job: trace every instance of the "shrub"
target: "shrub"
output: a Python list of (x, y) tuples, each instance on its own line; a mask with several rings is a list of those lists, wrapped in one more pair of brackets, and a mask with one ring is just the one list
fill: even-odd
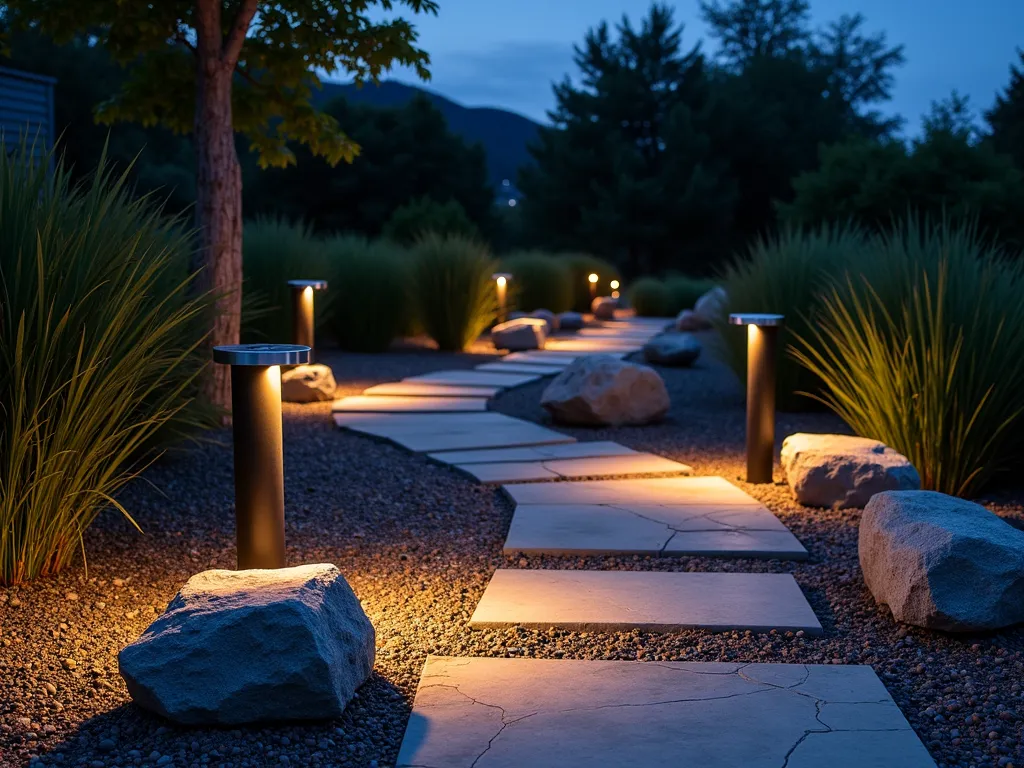
[(343, 349), (361, 352), (380, 352), (386, 350), (394, 339), (406, 332), (411, 324), (408, 256), (399, 246), (384, 240), (370, 242), (364, 238), (352, 236), (335, 236), (326, 240), (324, 247), (328, 265), (330, 303), (325, 311), (324, 322), (327, 331)]
[[(322, 241), (316, 238), (308, 226), (302, 223), (294, 223), (282, 218), (260, 217), (245, 224), (243, 234), (243, 340), (285, 343), (291, 340), (291, 292), (287, 285), (289, 279), (324, 279), (328, 268)], [(318, 316), (323, 317), (330, 298), (330, 292), (322, 300), (319, 296), (315, 306)]]
[(638, 316), (657, 317), (663, 317), (671, 313), (672, 295), (666, 282), (652, 277), (639, 278), (632, 284), (629, 291), (630, 302)]
[(920, 472), (924, 488), (964, 496), (978, 492), (995, 473), (1018, 463), (1024, 451), (1021, 435), (1024, 418), (1024, 393), (1019, 386), (1024, 374), (1024, 301), (1024, 266), (1003, 260), (1000, 253), (985, 245), (972, 224), (922, 226), (912, 218), (873, 242), (870, 254), (846, 278), (826, 294), (817, 325), (803, 329), (793, 354), (795, 359), (826, 386), (819, 398), (859, 434), (876, 438), (907, 456)]
[(510, 282), (511, 296), (510, 305), (524, 311), (531, 311), (543, 308), (558, 313), (571, 309), (573, 302), (573, 289), (570, 270), (563, 261), (543, 252), (535, 251), (524, 251), (511, 254), (501, 260), (501, 270), (512, 274), (514, 279)]
[[(730, 312), (784, 314), (786, 323), (780, 333), (780, 348), (787, 349), (795, 335), (806, 337), (813, 327), (821, 293), (844, 268), (865, 251), (866, 241), (859, 231), (850, 228), (825, 226), (815, 231), (787, 230), (777, 235), (756, 240), (745, 257), (734, 260), (725, 270), (722, 283), (728, 295)], [(805, 410), (815, 403), (802, 393), (819, 391), (820, 383), (815, 374), (785, 354), (777, 362), (777, 406), (784, 411)], [(745, 381), (747, 336), (739, 328), (722, 325), (719, 330), (723, 341), (721, 352), (740, 378)]]
[(710, 278), (696, 278), (678, 274), (669, 276), (665, 282), (670, 297), (668, 311), (664, 314), (671, 315), (676, 315), (684, 309), (692, 309), (700, 297), (715, 287), (716, 281)]
[(445, 237), (430, 233), (417, 243), (413, 263), (413, 280), (418, 318), (428, 335), (436, 341), (441, 350), (460, 351), (473, 342), (498, 315), (497, 297), (492, 276), (497, 266), (486, 247), (472, 240), (461, 237)]
[(441, 235), (472, 237), (480, 236), (475, 224), (471, 221), (462, 205), (457, 201), (452, 199), (442, 203), (427, 197), (421, 197), (396, 209), (384, 226), (382, 235), (404, 245), (411, 245), (420, 237), (431, 232)]
[(611, 292), (610, 281), (622, 279), (617, 267), (607, 261), (587, 254), (566, 254), (561, 257), (569, 268), (573, 293), (573, 310), (579, 312), (590, 312), (591, 298), (588, 275), (595, 272), (599, 277), (597, 288), (598, 295), (609, 296)]
[(117, 492), (137, 474), (160, 441), (184, 427), (205, 423), (205, 412), (191, 400), (195, 380), (207, 357), (198, 350), (211, 320), (212, 304), (208, 297), (190, 297), (190, 239), (178, 225), (161, 217), (147, 199), (132, 200), (123, 177), (110, 174), (104, 155), (94, 176), (79, 187), (70, 183), (68, 169), (59, 161), (51, 177), (46, 162), (33, 164), (0, 154), (0, 355), (0, 582), (9, 584), (60, 571), (84, 548), (83, 534), (103, 508), (114, 507), (131, 520), (129, 513), (115, 499)]

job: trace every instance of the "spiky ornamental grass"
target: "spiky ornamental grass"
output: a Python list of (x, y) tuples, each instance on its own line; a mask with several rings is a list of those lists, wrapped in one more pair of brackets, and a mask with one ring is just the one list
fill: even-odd
[(461, 351), (476, 339), (497, 317), (499, 310), (493, 274), (497, 269), (497, 262), (492, 258), (486, 246), (466, 237), (429, 234), (417, 242), (413, 260), (413, 287), (418, 317), (425, 331), (438, 345), (441, 350)]
[[(806, 337), (812, 330), (822, 291), (827, 290), (836, 277), (865, 253), (867, 240), (860, 232), (852, 228), (826, 226), (814, 231), (786, 230), (774, 236), (756, 240), (744, 256), (736, 259), (723, 270), (722, 282), (729, 299), (729, 312), (785, 314), (785, 324), (780, 333), (780, 350), (788, 348), (796, 336)], [(801, 393), (819, 391), (820, 383), (815, 374), (786, 355), (781, 355), (777, 365), (777, 405), (781, 411), (798, 411), (816, 407), (815, 402)], [(719, 324), (720, 345), (716, 351), (733, 369), (742, 382), (746, 376), (747, 335), (742, 328), (727, 325), (724, 319)]]
[(369, 241), (359, 236), (341, 235), (326, 239), (325, 249), (328, 265), (330, 303), (325, 312), (325, 327), (342, 349), (361, 352), (384, 352), (392, 341), (416, 324), (411, 304), (409, 252), (388, 240)]
[(0, 389), (0, 582), (10, 584), (61, 571), (81, 550), (84, 558), (83, 534), (102, 509), (113, 507), (132, 520), (116, 499), (117, 492), (138, 473), (162, 442), (187, 428), (209, 424), (211, 414), (193, 401), (194, 380), (206, 362), (199, 349), (211, 320), (212, 300), (190, 295), (190, 237), (176, 223), (164, 219), (147, 199), (133, 200), (124, 177), (110, 174), (103, 159), (92, 180), (75, 188), (60, 161), (51, 177), (46, 160), (31, 162), (24, 146), (16, 158), (0, 153)]
[(564, 261), (551, 254), (540, 251), (517, 251), (501, 258), (500, 270), (512, 274), (512, 280), (509, 284), (510, 306), (527, 312), (539, 309), (546, 309), (555, 313), (561, 313), (572, 308), (574, 295), (571, 272)]
[(806, 327), (796, 340), (791, 356), (825, 386), (813, 394), (841, 417), (857, 434), (876, 438), (907, 456), (919, 471), (924, 488), (960, 496), (975, 495), (996, 473), (1019, 465), (1024, 448), (1021, 435), (1024, 412), (1024, 333), (1024, 268), (987, 245), (972, 225), (930, 225), (911, 218), (897, 226), (891, 234), (878, 238), (853, 271), (824, 295), (815, 325)]

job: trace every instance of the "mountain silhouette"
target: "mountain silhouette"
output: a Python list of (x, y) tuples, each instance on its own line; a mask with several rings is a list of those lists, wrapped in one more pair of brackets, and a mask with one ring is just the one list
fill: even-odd
[(486, 153), (489, 179), (499, 192), (509, 192), (502, 185), (502, 181), (508, 179), (514, 188), (518, 169), (532, 160), (526, 145), (534, 141), (541, 126), (528, 118), (503, 109), (484, 107), (466, 107), (431, 91), (393, 81), (384, 81), (378, 86), (368, 84), (359, 89), (353, 84), (324, 82), (322, 90), (314, 93), (313, 99), (316, 104), (323, 104), (340, 96), (354, 103), (363, 103), (381, 107), (400, 107), (418, 95), (424, 96), (434, 104), (444, 116), (451, 131), (469, 142), (482, 144)]

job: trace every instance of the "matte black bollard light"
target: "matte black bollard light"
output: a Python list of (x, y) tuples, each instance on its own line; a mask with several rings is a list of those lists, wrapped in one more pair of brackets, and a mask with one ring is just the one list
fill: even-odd
[(748, 342), (747, 367), (747, 481), (751, 483), (771, 483), (773, 479), (773, 462), (775, 419), (776, 367), (779, 328), (783, 325), (784, 316), (775, 314), (730, 314), (729, 324), (747, 326)]
[(244, 344), (214, 347), (214, 362), (231, 366), (233, 439), (236, 520), (237, 565), (240, 570), (280, 568), (285, 566), (283, 449), (282, 441), (281, 366), (308, 363), (310, 350), (307, 345)]
[(313, 362), (315, 346), (314, 341), (314, 292), (328, 289), (327, 281), (321, 280), (289, 280), (288, 284), (292, 292), (292, 344), (308, 346), (310, 350), (308, 362)]
[(507, 318), (507, 301), (508, 283), (512, 280), (513, 274), (500, 272), (492, 275), (492, 279), (494, 279), (496, 284), (496, 290), (499, 306), (499, 318), (500, 322), (505, 322)]

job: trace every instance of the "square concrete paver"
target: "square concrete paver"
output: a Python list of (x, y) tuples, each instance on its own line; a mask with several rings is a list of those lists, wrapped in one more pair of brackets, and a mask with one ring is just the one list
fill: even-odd
[(623, 456), (637, 454), (635, 450), (611, 441), (592, 441), (566, 444), (470, 451), (454, 451), (431, 454), (431, 458), (450, 464), (476, 464), (506, 462), (530, 462), (569, 458), (580, 458), (604, 456)]
[(431, 384), (420, 382), (404, 382), (400, 381), (377, 385), (364, 390), (362, 394), (366, 396), (375, 396), (386, 395), (416, 397), (463, 397), (486, 398), (492, 397), (502, 391), (501, 387), (466, 386), (437, 384)]
[(706, 556), (802, 560), (808, 557), (807, 551), (795, 536), (766, 508), (753, 506), (688, 508), (679, 506), (532, 504), (520, 504), (516, 508), (503, 549), (505, 554), (540, 554), (577, 556), (619, 554), (625, 555)]
[(576, 356), (569, 354), (562, 355), (542, 350), (536, 350), (532, 351), (511, 353), (502, 358), (502, 362), (513, 362), (536, 363), (542, 364), (567, 366), (576, 360)]
[(580, 631), (620, 632), (633, 630), (664, 631), (703, 629), (714, 631), (801, 631), (816, 635), (821, 633), (821, 626), (797, 583), (790, 574), (760, 573), (709, 573), (669, 572), (519, 570), (500, 569), (495, 572), (471, 618), (470, 627), (491, 628), (514, 626), (542, 629), (556, 628)]
[(476, 413), (431, 413), (427, 414), (338, 412), (333, 413), (334, 422), (340, 427), (387, 437), (392, 435), (454, 433), (476, 432), (482, 430), (506, 429), (524, 426), (534, 426), (528, 422), (496, 412), (485, 411)]
[(546, 376), (559, 373), (564, 370), (567, 366), (561, 365), (552, 365), (536, 363), (527, 363), (512, 361), (504, 362), (486, 363), (476, 366), (475, 370), (490, 372), (507, 373), (536, 374), (542, 376)]
[(596, 354), (616, 354), (624, 356), (640, 350), (642, 346), (641, 344), (627, 344), (615, 342), (608, 342), (592, 339), (577, 339), (567, 340), (558, 339), (547, 342), (547, 348), (556, 351), (569, 351)]
[(441, 413), (483, 411), (487, 410), (487, 400), (483, 398), (406, 396), (367, 396), (362, 395), (345, 397), (334, 402), (333, 410), (337, 412), (423, 413)]
[(504, 489), (515, 502), (523, 504), (593, 504), (664, 505), (706, 507), (748, 505), (762, 507), (761, 503), (721, 477), (699, 477), (585, 481), (568, 484), (512, 486)]
[(534, 374), (499, 373), (486, 371), (468, 370), (453, 370), (449, 371), (439, 371), (406, 378), (404, 382), (426, 382), (455, 385), (499, 387), (517, 387), (535, 381), (540, 377)]
[(870, 666), (473, 658), (430, 657), (426, 660), (396, 765), (401, 768), (783, 768), (935, 768), (934, 762)]
[(470, 431), (454, 432), (441, 429), (435, 432), (400, 433), (394, 432), (385, 436), (409, 450), (426, 453), (449, 450), (483, 449), (516, 446), (527, 446), (576, 442), (576, 438), (525, 422), (518, 425), (499, 427), (486, 426)]
[(527, 463), (519, 462), (479, 463), (459, 465), (460, 469), (487, 483), (525, 482), (537, 480), (608, 476), (622, 476), (644, 474), (690, 474), (693, 470), (689, 466), (655, 455), (643, 453), (635, 453), (629, 455), (557, 459)]

